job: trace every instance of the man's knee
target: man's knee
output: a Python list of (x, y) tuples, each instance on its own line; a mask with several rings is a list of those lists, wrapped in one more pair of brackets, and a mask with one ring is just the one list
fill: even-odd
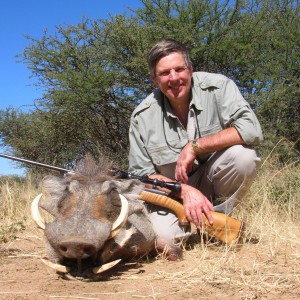
[(257, 156), (256, 151), (250, 148), (241, 145), (237, 145), (229, 148), (224, 151), (218, 158), (214, 163), (212, 170), (211, 181), (213, 184), (213, 193), (216, 198), (224, 196), (228, 197), (234, 193), (241, 188), (242, 185), (244, 189), (249, 186), (255, 177), (258, 166), (260, 160)]
[(231, 163), (234, 168), (238, 174), (242, 175), (244, 177), (253, 176), (251, 175), (255, 174), (260, 162), (260, 158), (257, 155), (256, 151), (253, 149), (246, 146), (241, 145), (237, 145), (229, 148), (228, 150), (231, 157)]
[(237, 201), (244, 196), (254, 179), (261, 159), (257, 156), (256, 151), (246, 146), (237, 145), (229, 148), (223, 153), (224, 157), (220, 157), (222, 166), (214, 176), (214, 203), (216, 211), (230, 214)]

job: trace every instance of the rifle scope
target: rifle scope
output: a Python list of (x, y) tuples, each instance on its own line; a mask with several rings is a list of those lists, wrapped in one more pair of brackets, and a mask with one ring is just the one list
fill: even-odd
[(168, 182), (156, 179), (152, 179), (147, 176), (140, 176), (130, 173), (114, 168), (113, 168), (109, 170), (111, 172), (113, 176), (119, 176), (123, 179), (137, 179), (144, 183), (153, 185), (153, 188), (161, 187), (162, 188), (166, 188), (178, 194), (181, 190), (181, 183), (179, 182)]

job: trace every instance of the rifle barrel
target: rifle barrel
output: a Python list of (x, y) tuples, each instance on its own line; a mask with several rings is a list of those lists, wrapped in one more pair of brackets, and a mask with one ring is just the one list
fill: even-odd
[(61, 172), (66, 173), (67, 173), (74, 172), (63, 168), (58, 167), (49, 165), (42, 163), (37, 162), (26, 159), (20, 158), (5, 154), (1, 154), (0, 152), (0, 157), (6, 158), (17, 161), (21, 162), (38, 166), (50, 169)]

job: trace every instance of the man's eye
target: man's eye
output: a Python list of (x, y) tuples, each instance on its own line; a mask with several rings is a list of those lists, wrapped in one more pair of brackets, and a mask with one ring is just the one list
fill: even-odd
[(170, 71), (165, 71), (160, 73), (159, 72), (159, 76), (164, 76), (162, 77), (166, 76), (169, 76), (170, 75)]
[(174, 70), (178, 73), (180, 73), (186, 70), (186, 68), (184, 67), (179, 67), (181, 68), (177, 68)]
[(163, 71), (157, 74), (157, 75), (161, 77), (165, 77), (170, 76), (172, 70), (174, 70), (177, 74), (180, 73), (184, 72), (187, 68), (188, 67), (177, 67), (177, 68), (169, 70)]

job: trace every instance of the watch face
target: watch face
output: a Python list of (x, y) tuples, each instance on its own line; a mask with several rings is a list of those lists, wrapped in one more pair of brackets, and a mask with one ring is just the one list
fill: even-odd
[(197, 148), (197, 145), (196, 140), (193, 140), (192, 143), (192, 147), (195, 151), (195, 148)]
[(193, 140), (192, 143), (192, 147), (195, 153), (198, 154), (199, 150), (198, 143), (197, 145), (197, 140)]

